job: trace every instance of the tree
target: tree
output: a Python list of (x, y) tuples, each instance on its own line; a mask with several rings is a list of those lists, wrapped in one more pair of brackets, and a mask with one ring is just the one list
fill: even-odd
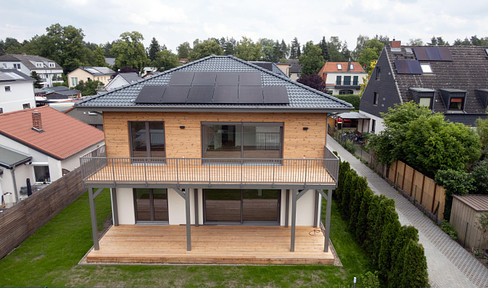
[(330, 60), (330, 56), (329, 54), (327, 41), (326, 40), (324, 35), (321, 41), (320, 41), (318, 45), (322, 51), (321, 54), (325, 61), (329, 61)]
[(424, 45), (423, 41), (419, 38), (414, 38), (416, 39), (409, 39), (409, 41), (407, 45), (410, 46), (422, 46)]
[(400, 287), (404, 287), (419, 288), (428, 287), (428, 280), (427, 263), (425, 255), (423, 246), (415, 241), (410, 240), (404, 248), (403, 257), (404, 255), (403, 262), (404, 262), (401, 277)]
[(5, 40), (4, 45), (5, 53), (8, 54), (20, 54), (22, 51), (22, 46), (20, 42), (18, 42), (18, 40), (14, 38), (7, 37)]
[(5, 54), (5, 43), (1, 38), (0, 41), (0, 56)]
[(433, 36), (430, 43), (427, 43), (428, 46), (449, 46), (449, 43), (445, 41), (444, 40), (442, 37), (437, 37)]
[(319, 72), (319, 71), (325, 63), (322, 53), (321, 49), (315, 45), (314, 45), (312, 41), (308, 41), (305, 46), (303, 54), (299, 58), (299, 62), (302, 66), (302, 74), (306, 75), (315, 74)]
[(305, 85), (322, 92), (325, 90), (325, 84), (322, 78), (317, 74), (313, 74), (307, 75), (303, 74), (297, 81), (298, 82)]
[(211, 55), (223, 55), (223, 51), (219, 44), (216, 41), (212, 40), (206, 40), (202, 42), (199, 42), (198, 39), (196, 40), (198, 44), (194, 45), (194, 46), (190, 53), (189, 58), (190, 61), (194, 61)]
[(90, 79), (87, 79), (89, 80), (85, 83), (84, 81), (80, 81), (78, 85), (75, 86), (75, 89), (80, 91), (82, 95), (83, 96), (87, 96), (94, 95), (97, 93), (97, 89), (100, 87), (103, 87), (103, 83), (97, 80), (94, 81)]
[(65, 73), (72, 71), (78, 67), (83, 65), (88, 64), (86, 60), (87, 52), (83, 40), (84, 36), (83, 31), (70, 25), (68, 26), (62, 26), (59, 24), (54, 24), (46, 28), (47, 34), (44, 36), (39, 37), (39, 42), (41, 42), (43, 46), (41, 56), (43, 56), (53, 60), (62, 66)]
[(476, 128), (476, 132), (477, 132), (480, 138), (481, 146), (481, 151), (484, 158), (488, 159), (488, 119), (482, 119), (480, 118), (476, 120), (475, 124)]
[(144, 39), (142, 34), (136, 31), (131, 32), (125, 32), (120, 35), (120, 39), (113, 45), (111, 52), (116, 58), (114, 68), (118, 69), (126, 66), (134, 68), (141, 72), (148, 62), (146, 52), (142, 40)]
[(234, 56), (235, 56), (246, 61), (252, 61), (259, 60), (261, 59), (263, 55), (262, 50), (262, 45), (259, 43), (254, 43), (251, 39), (246, 37), (242, 37), (242, 41), (241, 39), (237, 44), (235, 48), (235, 52)]
[(161, 47), (155, 37), (153, 37), (151, 41), (150, 45), (148, 49), (148, 57), (150, 61), (154, 61), (156, 58), (156, 54), (160, 51), (162, 50)]
[(34, 80), (35, 78), (35, 81), (33, 85), (35, 86), (33, 87), (38, 89), (43, 88), (43, 85), (41, 83), (41, 79), (39, 75), (38, 75), (36, 71), (32, 71), (31, 74), (31, 76)]
[(93, 52), (94, 59), (92, 63), (91, 63), (93, 66), (102, 67), (108, 66), (107, 62), (106, 64), (105, 55), (104, 57), (105, 52), (102, 46), (103, 45), (99, 45)]
[[(332, 36), (329, 41), (327, 45), (328, 45), (328, 49), (329, 57), (328, 61), (337, 62), (343, 62), (348, 61), (348, 57), (347, 59), (342, 53), (344, 49), (343, 50), (343, 45), (338, 36)], [(346, 48), (347, 50), (347, 46), (346, 44)]]
[(282, 40), (280, 45), (280, 49), (281, 55), (280, 59), (286, 59), (288, 56), (290, 52), (290, 47), (285, 43), (283, 39)]
[(185, 42), (181, 44), (177, 47), (177, 54), (180, 59), (188, 59), (191, 51), (192, 50), (190, 46), (189, 42)]
[(158, 71), (163, 71), (171, 69), (176, 67), (180, 65), (180, 63), (177, 55), (168, 50), (161, 50), (163, 51), (158, 51), (155, 56), (155, 60), (153, 62), (152, 60), (152, 65), (158, 69)]
[(300, 44), (297, 39), (297, 37), (295, 37), (291, 43), (290, 54), (290, 58), (293, 59), (299, 59), (299, 58), (301, 55)]

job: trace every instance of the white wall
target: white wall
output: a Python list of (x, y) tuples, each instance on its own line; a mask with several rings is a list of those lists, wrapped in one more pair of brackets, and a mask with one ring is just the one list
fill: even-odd
[(133, 192), (132, 188), (117, 188), (116, 191), (119, 224), (124, 225), (131, 225), (135, 224), (135, 216), (133, 196)]
[(369, 127), (367, 132), (372, 133), (372, 130), (373, 120), (375, 120), (375, 134), (379, 134), (381, 131), (385, 130), (384, 122), (383, 118), (373, 115), (364, 111), (360, 110), (360, 113), (365, 115), (371, 119), (369, 122)]
[(125, 85), (129, 84), (125, 79), (120, 76), (120, 74), (119, 74), (105, 86), (105, 89), (108, 91), (118, 88)]
[[(315, 190), (309, 190), (297, 201), (296, 222), (296, 226), (314, 226), (314, 212)], [(282, 190), (281, 217), (280, 225), (283, 226), (285, 225), (286, 199), (286, 190)], [(291, 227), (292, 211), (292, 191), (290, 191), (289, 208), (289, 212), (288, 223)], [(320, 208), (318, 218), (320, 219)], [(321, 200), (320, 202), (316, 205), (321, 205)]]
[[(14, 171), (17, 189), (17, 196), (19, 200), (27, 198), (27, 196), (20, 196), (21, 187), (26, 186), (26, 179), (30, 178), (32, 184), (34, 184), (34, 171), (32, 166), (27, 164), (23, 164), (16, 167)], [(6, 203), (7, 207), (11, 207), (15, 202), (15, 192), (11, 170), (3, 168), (3, 175), (0, 176), (0, 192), (4, 193), (9, 192), (13, 194), (3, 196)]]
[[(0, 108), (3, 108), (3, 113), (20, 110), (24, 109), (23, 108), (23, 104), (29, 104), (31, 108), (35, 108), (35, 98), (34, 93), (33, 82), (29, 81), (13, 81), (11, 82), (2, 82), (0, 85)], [(5, 92), (5, 86), (10, 86), (10, 92)]]
[(62, 169), (66, 169), (70, 171), (72, 171), (80, 166), (80, 157), (89, 152), (105, 144), (103, 140), (102, 142), (98, 143), (87, 148), (61, 161), (61, 167)]

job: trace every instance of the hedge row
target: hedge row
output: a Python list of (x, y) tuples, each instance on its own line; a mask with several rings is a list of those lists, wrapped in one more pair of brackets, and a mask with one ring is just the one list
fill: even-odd
[(335, 199), (341, 212), (343, 219), (347, 221), (349, 230), (370, 256), (373, 263), (378, 271), (381, 282), (388, 287), (428, 287), (428, 279), (427, 264), (422, 245), (418, 243), (418, 230), (411, 226), (401, 226), (395, 208), (395, 203), (393, 199), (389, 199), (382, 195), (374, 195), (373, 191), (369, 188), (366, 179), (357, 175), (356, 171), (351, 169), (349, 163), (341, 161), (340, 165), (338, 186), (334, 194)]

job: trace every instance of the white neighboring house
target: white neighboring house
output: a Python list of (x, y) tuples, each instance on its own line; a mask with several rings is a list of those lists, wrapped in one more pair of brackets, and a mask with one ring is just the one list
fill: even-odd
[(131, 73), (120, 73), (111, 80), (104, 88), (107, 92), (108, 91), (130, 84), (132, 84), (142, 79), (138, 74), (134, 72), (129, 72)]
[(63, 76), (63, 68), (58, 64), (54, 61), (43, 57), (34, 55), (18, 54), (8, 54), (0, 56), (0, 68), (7, 69), (15, 69), (29, 76), (34, 71), (38, 74), (41, 80), (41, 84), (45, 87), (52, 87), (54, 83), (63, 83), (62, 74)]
[(5, 113), (23, 109), (35, 108), (35, 100), (33, 84), (34, 79), (14, 69), (0, 69), (0, 113)]
[(20, 192), (26, 190), (26, 183), (29, 178), (32, 185), (42, 187), (60, 178), (65, 174), (80, 166), (79, 157), (103, 144), (104, 138), (103, 132), (91, 126), (62, 113), (48, 106), (41, 107), (0, 114), (0, 138), (1, 148), (5, 153), (0, 152), (0, 165), (4, 171), (0, 177), (0, 191), (2, 195), (8, 193), (4, 197), (7, 206), (11, 206), (21, 199)]
[(363, 83), (363, 78), (367, 76), (367, 74), (359, 62), (348, 62), (326, 62), (319, 72), (319, 75), (325, 83), (327, 93), (334, 95), (346, 95), (350, 94), (359, 95), (360, 91), (360, 87)]

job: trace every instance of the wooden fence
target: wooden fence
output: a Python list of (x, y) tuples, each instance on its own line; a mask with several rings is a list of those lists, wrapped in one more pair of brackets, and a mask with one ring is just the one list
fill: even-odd
[(379, 173), (407, 197), (418, 207), (438, 222), (443, 220), (445, 205), (445, 188), (436, 184), (433, 179), (428, 177), (401, 161), (397, 161), (393, 163), (388, 167), (379, 163), (372, 158), (370, 165)]
[(0, 215), (0, 259), (6, 255), (61, 211), (75, 200), (87, 190), (82, 185), (80, 169), (79, 167), (56, 181), (52, 183), (45, 188), (35, 193), (28, 198), (19, 202), (11, 208), (5, 210)]

